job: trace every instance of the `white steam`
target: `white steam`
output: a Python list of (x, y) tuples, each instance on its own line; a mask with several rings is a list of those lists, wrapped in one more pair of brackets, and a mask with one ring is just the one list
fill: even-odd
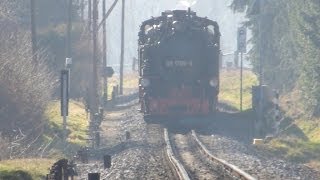
[(197, 2), (197, 0), (180, 0), (177, 4), (175, 9), (179, 9), (186, 10), (191, 7), (195, 5)]

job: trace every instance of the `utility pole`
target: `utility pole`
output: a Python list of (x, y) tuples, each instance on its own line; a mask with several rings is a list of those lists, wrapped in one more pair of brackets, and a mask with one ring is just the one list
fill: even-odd
[[(263, 11), (262, 6), (263, 0), (259, 0), (259, 63), (259, 81), (260, 97), (258, 114), (260, 123), (264, 122), (263, 121), (263, 107), (264, 103), (263, 82), (263, 64), (262, 47), (262, 19), (263, 15), (262, 14)], [(261, 133), (260, 131), (259, 133)]]
[(98, 73), (97, 69), (98, 63), (98, 43), (97, 39), (98, 27), (97, 20), (98, 22), (98, 0), (93, 0), (93, 5), (92, 3), (93, 9), (93, 20), (92, 29), (93, 47), (92, 67), (93, 77), (93, 89), (92, 93), (93, 101), (91, 113), (93, 115), (96, 113), (98, 113), (99, 102), (98, 91)]
[(119, 94), (122, 95), (123, 95), (123, 77), (124, 55), (124, 29), (125, 13), (125, 0), (122, 0), (122, 13), (121, 30), (121, 51), (120, 68), (120, 90)]
[(115, 0), (113, 4), (111, 6), (109, 10), (104, 14), (103, 15), (102, 20), (99, 24), (98, 29), (100, 29), (100, 28), (107, 19), (115, 7), (119, 0)]
[(242, 109), (243, 103), (243, 52), (241, 52), (240, 55), (240, 62), (241, 60), (240, 65), (240, 110), (242, 113), (243, 107)]
[(66, 56), (67, 58), (71, 58), (72, 57), (71, 52), (72, 54), (71, 49), (71, 37), (72, 21), (72, 0), (68, 0), (68, 8), (67, 8), (68, 10), (67, 15), (68, 13), (67, 22), (67, 49)]
[[(94, 95), (93, 90), (92, 86), (93, 88), (92, 80), (93, 82), (93, 72), (90, 77), (90, 74), (89, 77), (89, 81), (87, 85), (86, 94), (87, 112), (90, 113), (89, 120), (92, 119), (93, 111), (92, 111), (94, 99), (93, 97)], [(88, 23), (86, 29), (87, 32), (88, 48), (91, 49), (92, 41), (91, 27), (92, 23), (92, 0), (87, 0), (88, 5), (87, 16)], [(93, 62), (92, 61), (89, 57), (88, 61), (91, 62), (89, 61)], [(93, 64), (92, 65), (93, 67)]]
[(80, 6), (81, 10), (81, 20), (84, 21), (84, 9), (85, 7), (84, 0), (81, 0)]
[(31, 12), (31, 35), (32, 49), (32, 53), (33, 61), (37, 63), (37, 54), (36, 56), (37, 50), (37, 42), (36, 31), (36, 27), (35, 10), (35, 0), (30, 0)]
[(88, 0), (88, 31), (90, 32), (91, 31), (92, 19), (92, 0)]
[[(108, 99), (108, 85), (107, 78), (106, 74), (105, 69), (107, 65), (107, 44), (106, 39), (107, 41), (106, 32), (106, 21), (104, 21), (103, 24), (103, 51), (102, 49), (103, 57), (103, 69), (102, 67), (103, 73), (103, 94), (102, 103), (104, 108), (105, 103)], [(106, 13), (106, 0), (103, 0), (102, 10), (104, 16)]]

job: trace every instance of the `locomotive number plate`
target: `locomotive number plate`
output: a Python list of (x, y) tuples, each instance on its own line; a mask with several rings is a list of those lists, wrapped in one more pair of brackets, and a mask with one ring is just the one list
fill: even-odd
[(192, 61), (188, 60), (168, 60), (165, 62), (165, 66), (168, 67), (192, 67), (193, 65)]

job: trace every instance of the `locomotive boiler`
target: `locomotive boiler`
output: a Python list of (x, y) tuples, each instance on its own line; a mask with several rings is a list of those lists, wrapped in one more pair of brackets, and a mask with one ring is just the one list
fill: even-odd
[(219, 68), (220, 46), (220, 35), (218, 23), (206, 18), (198, 17), (194, 11), (188, 10), (176, 10), (163, 12), (161, 16), (157, 17), (153, 17), (143, 22), (140, 28), (138, 45), (139, 59), (139, 100), (141, 107), (141, 111), (147, 121), (155, 117), (198, 116), (205, 116), (215, 112), (217, 107), (219, 88)]

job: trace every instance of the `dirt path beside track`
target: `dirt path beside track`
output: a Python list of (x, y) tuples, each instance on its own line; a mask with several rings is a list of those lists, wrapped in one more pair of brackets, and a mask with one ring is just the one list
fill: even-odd
[[(141, 114), (137, 111), (138, 107), (137, 105), (132, 105), (125, 108), (121, 108), (118, 110), (109, 111), (106, 113), (106, 117), (101, 126), (101, 149), (99, 150), (99, 154), (108, 154), (112, 155), (112, 168), (105, 170), (103, 168), (102, 157), (98, 160), (93, 160), (88, 164), (78, 164), (78, 171), (81, 172), (80, 179), (86, 179), (88, 172), (97, 172), (101, 173), (101, 179), (176, 179), (175, 174), (171, 172), (168, 162), (166, 159), (164, 151), (165, 144), (163, 141), (163, 132), (161, 127), (151, 127), (145, 124)], [(126, 132), (130, 132), (130, 139), (126, 141)]]

